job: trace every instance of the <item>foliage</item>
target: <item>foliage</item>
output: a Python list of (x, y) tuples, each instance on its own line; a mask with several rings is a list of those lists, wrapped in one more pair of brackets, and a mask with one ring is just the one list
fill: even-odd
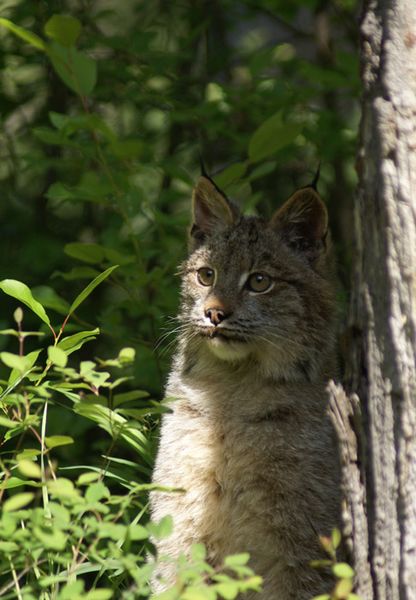
[(359, 596), (353, 593), (354, 575), (354, 571), (348, 563), (337, 561), (337, 554), (341, 541), (341, 532), (337, 529), (333, 529), (331, 537), (325, 536), (320, 536), (320, 542), (323, 549), (328, 556), (327, 559), (312, 561), (311, 565), (313, 568), (326, 570), (330, 569), (332, 573), (337, 580), (333, 591), (329, 594), (325, 594), (314, 597), (312, 600), (360, 600)]
[[(0, 597), (79, 598), (132, 597), (148, 594), (145, 580), (151, 568), (144, 560), (151, 547), (146, 502), (158, 417), (167, 408), (160, 400), (175, 331), (169, 319), (177, 311), (178, 285), (173, 273), (184, 254), (189, 199), (200, 155), (226, 193), (236, 197), (248, 212), (270, 213), (298, 186), (307, 184), (321, 160), (320, 190), (328, 202), (344, 280), (349, 260), (347, 207), (354, 183), (353, 165), (358, 77), (355, 43), (354, 2), (242, 0), (213, 3), (202, 1), (177, 3), (103, 0), (51, 3), (15, 0), (6, 2), (0, 11), (1, 83), (0, 179), (4, 201), (0, 207), (4, 251), (0, 256), (0, 349), (2, 460), (4, 507), (0, 532)], [(259, 586), (243, 562), (234, 572), (212, 572), (197, 547), (190, 571), (181, 558), (179, 584), (165, 598), (232, 598), (245, 586)]]
[[(14, 314), (17, 328), (0, 332), (17, 338), (19, 353), (1, 352), (0, 359), (10, 370), (7, 381), (1, 381), (0, 396), (2, 411), (0, 426), (5, 429), (4, 443), (15, 440), (13, 453), (3, 454), (0, 495), (7, 493), (0, 520), (1, 573), (7, 580), (0, 590), (0, 596), (24, 598), (56, 598), (60, 600), (79, 598), (106, 600), (114, 597), (128, 600), (150, 594), (149, 581), (156, 562), (145, 559), (153, 551), (149, 539), (169, 535), (173, 526), (168, 516), (159, 523), (148, 523), (146, 517), (146, 492), (152, 489), (174, 493), (181, 492), (158, 487), (146, 482), (152, 460), (151, 417), (166, 410), (165, 406), (150, 400), (147, 393), (139, 390), (118, 394), (118, 389), (129, 377), (112, 377), (110, 372), (125, 371), (134, 361), (134, 349), (124, 347), (114, 359), (81, 361), (78, 367), (68, 366), (68, 358), (100, 334), (98, 329), (64, 335), (70, 315), (103, 280), (111, 275), (116, 267), (111, 267), (94, 279), (74, 300), (58, 332), (51, 327), (53, 343), (44, 354), (41, 347), (25, 355), (25, 340), (31, 336), (41, 337), (43, 332), (28, 332), (23, 329), (23, 310), (19, 307)], [(248, 555), (228, 557), (222, 569), (214, 570), (205, 562), (204, 548), (196, 546), (190, 560), (180, 557), (177, 584), (161, 597), (188, 600), (195, 598), (235, 598), (240, 591), (259, 588), (260, 581), (247, 566)], [(76, 481), (57, 474), (52, 450), (75, 443), (68, 435), (48, 435), (48, 407), (52, 404), (60, 405), (62, 412), (71, 410), (96, 423), (110, 435), (109, 446), (101, 468), (88, 465), (67, 467), (67, 471), (76, 470)], [(50, 320), (44, 308), (34, 297), (30, 289), (19, 281), (5, 280), (0, 283), (0, 289), (27, 305), (42, 321), (50, 326)], [(119, 440), (130, 446), (142, 460), (142, 464), (111, 456), (112, 448)], [(85, 577), (92, 578), (91, 590), (85, 593)], [(132, 401), (142, 400), (142, 407), (129, 408)], [(208, 578), (214, 583), (208, 586)]]

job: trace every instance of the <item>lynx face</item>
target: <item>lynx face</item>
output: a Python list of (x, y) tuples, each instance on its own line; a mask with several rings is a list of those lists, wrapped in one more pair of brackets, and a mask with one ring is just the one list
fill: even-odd
[(296, 368), (304, 374), (312, 370), (327, 336), (328, 322), (332, 317), (333, 300), (325, 266), (325, 237), (327, 229), (327, 212), (322, 202), (312, 187), (300, 190), (267, 222), (261, 218), (240, 216), (237, 210), (208, 178), (202, 176), (194, 192), (194, 222), (191, 232), (191, 254), (183, 266), (182, 305), (180, 316), (190, 339), (205, 345), (216, 357), (224, 361), (241, 362), (249, 358), (265, 365), (267, 370), (278, 371)]

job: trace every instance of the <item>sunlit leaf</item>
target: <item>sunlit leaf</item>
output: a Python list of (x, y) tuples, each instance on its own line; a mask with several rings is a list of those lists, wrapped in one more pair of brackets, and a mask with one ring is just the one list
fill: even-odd
[(113, 597), (114, 593), (112, 589), (106, 588), (96, 588), (98, 589), (90, 590), (85, 596), (85, 600), (109, 600)]
[(18, 510), (26, 506), (32, 501), (34, 497), (34, 493), (30, 492), (22, 492), (24, 493), (17, 494), (6, 500), (3, 505), (3, 512), (10, 512)]
[(34, 536), (39, 540), (46, 549), (57, 550), (57, 551), (62, 550), (65, 548), (67, 538), (65, 534), (59, 529), (55, 527), (34, 527), (33, 532)]
[(87, 472), (89, 473), (84, 473), (79, 476), (77, 480), (77, 485), (88, 485), (92, 482), (97, 481), (100, 477), (100, 473), (96, 472)]
[(220, 596), (226, 600), (234, 600), (237, 596), (239, 591), (239, 587), (237, 583), (230, 581), (231, 582), (217, 584), (215, 587), (216, 591), (220, 594)]
[(50, 449), (60, 446), (72, 444), (74, 443), (74, 439), (72, 437), (64, 435), (55, 435), (53, 436), (46, 436), (45, 439), (45, 445)]
[(0, 24), (11, 32), (39, 50), (46, 51), (46, 45), (44, 41), (38, 36), (32, 32), (14, 24), (13, 22), (5, 18), (0, 18)]
[(0, 427), (11, 428), (17, 427), (19, 424), (19, 422), (18, 421), (14, 421), (6, 417), (2, 416), (0, 416)]
[(82, 347), (86, 343), (96, 339), (96, 337), (100, 332), (99, 328), (88, 331), (84, 331), (62, 338), (56, 347), (63, 349), (68, 355), (75, 351)]
[(86, 491), (85, 496), (86, 500), (90, 503), (94, 503), (99, 501), (103, 498), (108, 498), (110, 495), (108, 488), (100, 481), (90, 484)]
[(33, 461), (27, 459), (23, 459), (18, 462), (18, 468), (21, 473), (25, 476), (30, 478), (41, 479), (41, 470), (38, 464)]
[(181, 597), (184, 600), (216, 600), (216, 595), (214, 590), (210, 587), (202, 585), (191, 585), (186, 588), (184, 592), (182, 592)]
[(249, 554), (247, 553), (241, 553), (239, 554), (233, 555), (226, 557), (225, 562), (224, 560), (224, 565), (231, 568), (236, 567), (243, 566), (247, 564), (249, 559)]
[(18, 368), (13, 368), (10, 374), (8, 382), (11, 386), (15, 384), (18, 380), (23, 378), (29, 374), (34, 366), (42, 350), (35, 350), (23, 357), (24, 359), (25, 368), (23, 372)]
[(353, 578), (354, 576), (354, 571), (351, 566), (346, 563), (338, 563), (333, 566), (332, 570), (335, 576), (341, 578)]
[(165, 516), (157, 523), (152, 522), (147, 525), (147, 527), (152, 536), (153, 536), (157, 539), (162, 539), (168, 537), (172, 533), (173, 529), (173, 521), (171, 516)]
[(43, 307), (33, 296), (29, 287), (22, 282), (12, 279), (5, 279), (0, 282), (0, 289), (5, 293), (13, 297), (26, 305), (45, 323), (49, 325), (50, 324), (50, 320)]
[(49, 346), (48, 349), (48, 356), (49, 360), (57, 366), (62, 368), (66, 366), (68, 359), (68, 357), (64, 350), (59, 347), (55, 346)]
[(332, 530), (331, 536), (333, 548), (336, 549), (338, 548), (341, 542), (341, 533), (339, 529), (336, 528)]
[(134, 362), (136, 352), (134, 348), (130, 347), (125, 347), (121, 349), (119, 353), (118, 358), (122, 364), (127, 364), (133, 362)]

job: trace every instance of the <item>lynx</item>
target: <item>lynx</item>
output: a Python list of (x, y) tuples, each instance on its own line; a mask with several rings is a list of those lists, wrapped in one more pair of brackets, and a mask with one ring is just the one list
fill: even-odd
[[(326, 207), (313, 186), (297, 190), (269, 221), (259, 217), (244, 216), (208, 176), (201, 176), (193, 193), (193, 223), (190, 232), (190, 255), (181, 267), (182, 285), (178, 348), (167, 384), (167, 395), (175, 398), (171, 413), (164, 416), (153, 482), (186, 490), (175, 494), (152, 492), (152, 517), (157, 520), (168, 514), (174, 519), (174, 534), (157, 544), (158, 554), (174, 556), (188, 552), (192, 543), (201, 542), (206, 546), (209, 563), (216, 567), (231, 553), (250, 552), (250, 565), (263, 579), (263, 592), (254, 596), (260, 600), (305, 600), (331, 589), (331, 582), (309, 564), (311, 560), (323, 558), (318, 534), (329, 534), (339, 523), (339, 464), (335, 439), (328, 414), (326, 384), (336, 371), (334, 326), (336, 309)], [(155, 586), (157, 592), (174, 583), (175, 575), (167, 564), (159, 572)]]

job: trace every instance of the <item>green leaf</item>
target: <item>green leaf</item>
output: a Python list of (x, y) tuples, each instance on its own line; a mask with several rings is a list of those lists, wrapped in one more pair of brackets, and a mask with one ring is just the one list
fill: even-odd
[(344, 579), (339, 579), (335, 587), (334, 594), (336, 598), (344, 599), (348, 597), (349, 593), (352, 591), (353, 587), (353, 578), (342, 578)]
[(16, 458), (18, 461), (23, 460), (31, 460), (41, 454), (41, 450), (37, 449), (26, 448), (16, 455)]
[(34, 350), (27, 355), (23, 357), (25, 360), (25, 369), (23, 373), (19, 369), (15, 368), (11, 371), (8, 382), (11, 385), (15, 384), (18, 380), (23, 378), (25, 376), (31, 371), (37, 360), (42, 350)]
[(33, 532), (34, 536), (39, 540), (46, 549), (49, 549), (59, 551), (64, 549), (66, 545), (67, 536), (58, 528), (43, 527), (34, 527)]
[(44, 28), (44, 31), (46, 35), (64, 46), (73, 46), (77, 40), (81, 31), (81, 23), (74, 17), (67, 15), (53, 15), (47, 22)]
[(333, 528), (331, 535), (333, 548), (336, 549), (338, 548), (341, 542), (341, 533), (339, 529), (335, 528), (334, 530)]
[(124, 403), (128, 403), (137, 399), (141, 399), (149, 397), (149, 393), (145, 391), (138, 390), (134, 390), (134, 391), (122, 393), (114, 395), (113, 400), (112, 406), (115, 408)]
[(225, 567), (229, 567), (230, 568), (242, 566), (246, 565), (248, 561), (250, 556), (249, 553), (242, 553), (234, 555), (233, 555), (226, 557), (224, 563)]
[(96, 339), (96, 337), (100, 332), (99, 328), (88, 331), (84, 331), (62, 338), (56, 347), (63, 349), (68, 355), (75, 351), (82, 347), (85, 343)]
[(23, 283), (19, 281), (11, 279), (5, 279), (0, 282), (0, 289), (5, 293), (13, 297), (26, 305), (46, 324), (50, 325), (50, 320), (43, 307), (33, 296), (29, 287)]
[[(45, 195), (48, 199), (60, 201), (70, 200), (75, 199), (76, 195), (69, 187), (58, 181), (51, 184), (48, 189)], [(40, 139), (45, 142), (49, 144), (54, 144), (53, 140), (49, 139), (45, 140), (43, 135)], [(61, 138), (62, 137), (58, 136), (60, 142)], [(39, 135), (36, 136), (39, 137)]]
[(85, 496), (88, 503), (94, 503), (99, 501), (103, 498), (109, 498), (110, 493), (107, 487), (100, 481), (90, 484), (86, 491)]
[(4, 427), (10, 429), (10, 428), (14, 428), (20, 425), (20, 422), (16, 421), (14, 421), (6, 417), (2, 416), (0, 416), (0, 427)]
[(39, 50), (46, 51), (46, 45), (44, 41), (40, 37), (33, 33), (21, 27), (16, 25), (8, 19), (4, 18), (0, 18), (0, 24), (11, 32)]
[(160, 539), (168, 537), (172, 533), (173, 529), (173, 521), (171, 516), (165, 516), (157, 523), (152, 522), (147, 525), (149, 531), (156, 539)]
[(64, 368), (68, 361), (68, 357), (64, 350), (57, 346), (49, 346), (48, 349), (48, 357), (51, 362), (59, 367)]
[(233, 582), (227, 583), (222, 583), (215, 585), (215, 589), (220, 595), (220, 596), (226, 600), (233, 600), (237, 597), (239, 590), (238, 584)]
[(91, 294), (93, 290), (113, 272), (118, 266), (118, 264), (107, 269), (87, 285), (84, 289), (75, 299), (72, 304), (70, 308), (69, 314), (72, 314), (87, 297)]
[(54, 526), (55, 524), (58, 528), (65, 529), (71, 524), (71, 515), (69, 511), (66, 507), (59, 503), (49, 502), (49, 508), (53, 518)]
[(204, 544), (201, 543), (197, 543), (192, 545), (191, 550), (191, 556), (192, 560), (197, 561), (202, 561), (206, 560), (206, 549)]
[(41, 479), (42, 474), (40, 468), (38, 464), (28, 459), (23, 459), (18, 462), (18, 468), (21, 473), (25, 476), (30, 478)]
[(130, 525), (128, 529), (128, 534), (130, 539), (134, 541), (138, 541), (146, 539), (149, 537), (149, 533), (147, 529), (141, 525), (137, 524), (133, 525)]
[(84, 473), (79, 476), (77, 480), (77, 485), (87, 485), (94, 481), (95, 481), (100, 478), (100, 473), (96, 472), (87, 472), (89, 473)]
[(181, 600), (216, 600), (216, 595), (214, 589), (210, 587), (202, 585), (198, 585), (192, 586), (192, 585), (185, 589), (185, 591), (181, 595)]
[(77, 259), (91, 264), (95, 264), (100, 263), (104, 260), (105, 256), (105, 252), (103, 247), (97, 244), (91, 243), (69, 243), (64, 246), (64, 251), (67, 255)]
[(21, 356), (7, 352), (1, 352), (0, 357), (3, 363), (7, 366), (12, 369), (16, 369), (19, 373), (23, 373), (29, 368), (27, 359), (25, 356)]
[(323, 595), (319, 595), (312, 598), (311, 600), (331, 600), (331, 596), (328, 594), (321, 594)]
[(61, 446), (66, 445), (72, 444), (74, 443), (74, 439), (72, 437), (64, 435), (55, 435), (53, 436), (45, 437), (45, 445), (50, 449)]
[(247, 168), (247, 163), (234, 163), (225, 169), (218, 175), (215, 176), (215, 180), (218, 186), (224, 188), (231, 184), (236, 182), (240, 180), (244, 175)]
[(123, 364), (128, 364), (134, 362), (136, 352), (134, 348), (130, 347), (125, 347), (120, 350), (118, 357), (119, 361)]
[(34, 499), (34, 493), (30, 492), (26, 492), (17, 494), (6, 500), (3, 505), (3, 512), (10, 512), (18, 510), (29, 504)]
[(354, 576), (354, 571), (351, 566), (346, 563), (338, 563), (333, 566), (332, 570), (335, 576), (339, 578), (353, 578)]
[(6, 480), (0, 485), (0, 489), (10, 489), (23, 486), (40, 487), (42, 484), (33, 480), (22, 479), (17, 477), (11, 477)]
[[(84, 581), (80, 579), (66, 583), (60, 589), (59, 595), (57, 596), (57, 600), (80, 600), (84, 598), (83, 593), (85, 585)], [(64, 574), (45, 576), (47, 577), (42, 577), (38, 580), (42, 588), (53, 586), (57, 583), (66, 582), (68, 581), (68, 573), (64, 571)], [(80, 569), (74, 570), (79, 574)]]
[(115, 541), (124, 540), (126, 536), (127, 530), (127, 526), (120, 524), (113, 523), (109, 522), (102, 522), (97, 524), (98, 533), (100, 538), (109, 538)]
[(95, 589), (88, 592), (85, 597), (85, 600), (110, 600), (113, 596), (114, 591), (108, 588), (98, 588), (100, 589)]
[(153, 460), (150, 441), (144, 434), (144, 433), (135, 427), (130, 425), (124, 417), (111, 410), (107, 407), (96, 404), (87, 404), (83, 402), (77, 402), (74, 407), (74, 411), (79, 414), (96, 422), (114, 438), (120, 435), (131, 447), (135, 449), (148, 464), (152, 464)]
[(298, 123), (284, 123), (282, 114), (280, 111), (268, 119), (255, 131), (249, 143), (248, 153), (251, 161), (256, 162), (261, 160), (293, 142), (302, 130), (304, 126)]
[(50, 494), (58, 498), (77, 498), (79, 495), (79, 491), (75, 489), (73, 482), (71, 480), (64, 478), (58, 478), (55, 480), (48, 481), (47, 486)]
[(73, 47), (68, 48), (61, 45), (57, 42), (52, 42), (47, 51), (53, 66), (56, 72), (65, 84), (73, 91), (79, 95), (84, 96), (91, 93), (96, 83), (97, 75), (97, 71), (96, 62)]
[(0, 552), (3, 553), (7, 554), (11, 554), (19, 550), (19, 546), (16, 543), (12, 542), (4, 541), (0, 541)]

